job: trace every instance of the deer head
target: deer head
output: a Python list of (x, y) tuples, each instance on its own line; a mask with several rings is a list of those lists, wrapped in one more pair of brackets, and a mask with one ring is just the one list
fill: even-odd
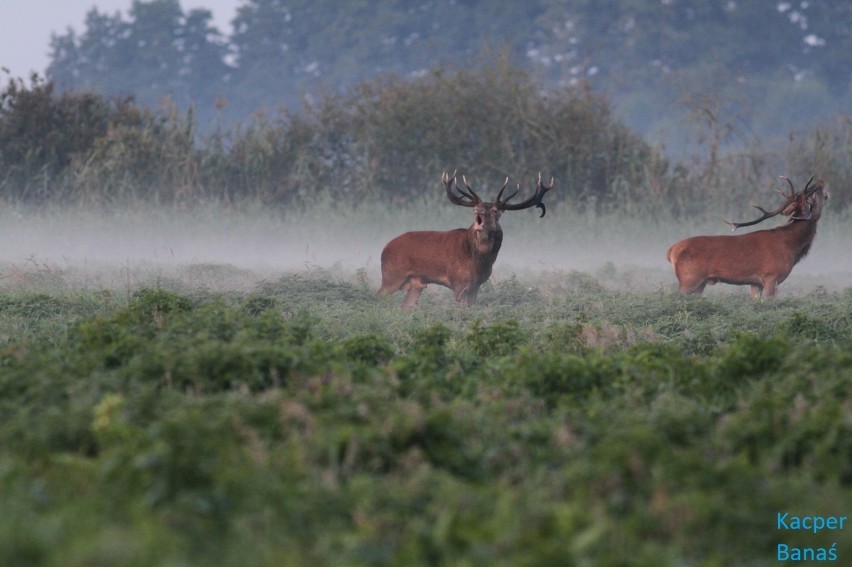
[(509, 210), (520, 210), (535, 207), (542, 209), (540, 218), (545, 215), (546, 209), (542, 200), (545, 193), (553, 187), (554, 181), (552, 177), (549, 184), (544, 186), (540, 172), (538, 178), (536, 192), (523, 202), (512, 204), (508, 202), (519, 192), (520, 186), (503, 200), (503, 194), (509, 183), (509, 178), (507, 177), (494, 202), (483, 201), (470, 186), (465, 176), (461, 178), (466, 189), (462, 189), (456, 185), (456, 171), (451, 178), (445, 171), (441, 177), (449, 200), (459, 206), (474, 207), (474, 222), (471, 228), (481, 239), (487, 241), (500, 229), (498, 221), (503, 212)]
[(803, 190), (797, 193), (790, 179), (781, 175), (780, 178), (786, 180), (790, 188), (789, 194), (780, 191), (776, 191), (783, 196), (785, 200), (776, 210), (770, 212), (755, 204), (751, 205), (762, 212), (761, 216), (753, 221), (737, 223), (726, 220), (723, 221), (732, 226), (732, 232), (738, 228), (757, 224), (767, 219), (780, 215), (788, 216), (788, 222), (800, 220), (810, 220), (814, 212), (814, 207), (817, 202), (815, 197), (819, 191), (819, 203), (817, 216), (821, 210), (821, 203), (828, 196), (824, 189), (824, 182), (820, 180), (812, 186), (813, 176), (808, 182)]

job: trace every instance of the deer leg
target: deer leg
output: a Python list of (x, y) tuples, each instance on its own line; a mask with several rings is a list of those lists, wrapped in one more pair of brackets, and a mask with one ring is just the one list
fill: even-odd
[(688, 264), (675, 262), (673, 268), (679, 284), (679, 289), (682, 294), (702, 294), (707, 283), (707, 279), (696, 273)]
[(706, 280), (701, 280), (697, 282), (693, 282), (683, 281), (679, 282), (680, 286), (680, 290), (682, 294), (696, 294), (701, 295), (703, 292), (707, 283)]
[(764, 289), (762, 285), (754, 284), (750, 286), (751, 288), (751, 295), (752, 299), (760, 299)]
[(406, 309), (411, 309), (416, 305), (422, 292), (427, 286), (420, 279), (412, 278), (401, 288), (407, 292), (402, 304), (402, 307)]
[(391, 294), (404, 288), (406, 282), (401, 282), (400, 278), (387, 275), (383, 273), (382, 278), (382, 283), (380, 288), (377, 292), (377, 296), (383, 296)]
[(763, 296), (769, 298), (775, 297), (777, 289), (777, 283), (775, 279), (771, 279), (766, 281), (763, 289)]
[(475, 303), (478, 293), (478, 288), (472, 288), (469, 286), (464, 288), (456, 294), (456, 301), (458, 306), (463, 307), (468, 307)]
[(477, 292), (473, 292), (471, 293), (466, 293), (461, 295), (457, 300), (457, 305), (464, 307), (468, 307), (474, 304), (476, 300), (477, 296)]

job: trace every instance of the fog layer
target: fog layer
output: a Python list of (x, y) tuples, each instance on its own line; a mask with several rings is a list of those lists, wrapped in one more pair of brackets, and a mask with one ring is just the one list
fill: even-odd
[[(210, 207), (199, 211), (119, 210), (98, 213), (82, 210), (57, 210), (31, 213), (7, 209), (2, 215), (0, 265), (7, 280), (18, 271), (70, 270), (85, 287), (111, 287), (128, 285), (145, 274), (161, 275), (179, 267), (212, 264), (232, 266), (242, 274), (245, 286), (280, 273), (321, 268), (346, 272), (360, 271), (377, 287), (380, 277), (380, 253), (386, 241), (407, 230), (446, 229), (470, 225), (469, 211), (449, 206), (431, 215), (412, 213), (329, 212), (300, 215), (284, 214), (262, 209), (239, 212)], [(533, 211), (507, 212), (501, 220), (504, 233), (503, 246), (494, 268), (494, 280), (515, 275), (531, 280), (542, 272), (584, 271), (612, 287), (641, 290), (657, 289), (674, 290), (676, 282), (666, 258), (666, 251), (675, 240), (697, 234), (729, 234), (723, 222), (701, 225), (660, 223), (655, 225), (634, 219), (567, 217), (556, 206), (541, 220)], [(816, 241), (809, 255), (796, 266), (781, 290), (807, 292), (820, 286), (834, 291), (852, 286), (852, 266), (843, 247), (851, 240), (840, 219), (827, 214), (821, 221)], [(721, 285), (708, 289), (709, 294), (737, 290), (746, 294), (746, 289)], [(236, 280), (222, 286), (241, 285)]]

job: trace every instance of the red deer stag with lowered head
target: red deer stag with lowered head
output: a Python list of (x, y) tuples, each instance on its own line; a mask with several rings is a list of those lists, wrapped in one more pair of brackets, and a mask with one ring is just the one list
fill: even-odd
[(413, 308), (427, 284), (438, 284), (449, 288), (454, 292), (458, 305), (469, 306), (475, 302), (479, 289), (490, 276), (502, 243), (503, 233), (498, 221), (503, 212), (537, 207), (541, 209), (541, 218), (547, 213), (541, 198), (553, 187), (553, 178), (549, 185), (543, 185), (540, 173), (535, 194), (523, 202), (508, 204), (517, 191), (501, 200), (509, 181), (507, 177), (494, 202), (483, 201), (471, 188), (463, 175), (462, 179), (467, 191), (456, 186), (456, 174), (451, 177), (444, 173), (442, 179), (448, 198), (453, 204), (473, 208), (474, 223), (467, 229), (462, 228), (446, 231), (416, 231), (404, 233), (390, 241), (381, 254), (382, 284), (378, 292), (382, 296), (402, 290), (407, 292), (402, 304), (404, 308)]
[(801, 192), (797, 194), (789, 178), (781, 177), (789, 183), (791, 192), (780, 207), (770, 212), (754, 204), (763, 214), (751, 222), (735, 223), (725, 221), (735, 229), (753, 225), (778, 215), (788, 216), (788, 222), (780, 227), (732, 236), (697, 236), (679, 241), (668, 250), (667, 259), (672, 265), (680, 286), (680, 291), (685, 294), (701, 294), (707, 284), (713, 285), (718, 282), (736, 285), (750, 285), (752, 298), (774, 297), (778, 285), (785, 280), (793, 268), (809, 251), (816, 233), (817, 223), (828, 195), (823, 181), (819, 180), (812, 186), (813, 177)]

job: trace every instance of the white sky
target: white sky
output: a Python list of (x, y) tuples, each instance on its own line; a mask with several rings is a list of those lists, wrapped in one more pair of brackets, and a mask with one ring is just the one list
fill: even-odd
[[(31, 70), (43, 75), (49, 62), (50, 38), (52, 33), (64, 35), (69, 26), (79, 33), (84, 33), (85, 16), (94, 6), (103, 13), (113, 14), (119, 10), (126, 19), (132, 0), (2, 0), (0, 11), (2, 26), (0, 33), (0, 66), (9, 70), (12, 77), (29, 77)], [(206, 8), (213, 13), (213, 23), (222, 33), (229, 35), (231, 30), (230, 23), (236, 14), (236, 8), (243, 0), (179, 0), (184, 12), (196, 8)], [(0, 75), (0, 85), (5, 85), (9, 76), (3, 71)]]

